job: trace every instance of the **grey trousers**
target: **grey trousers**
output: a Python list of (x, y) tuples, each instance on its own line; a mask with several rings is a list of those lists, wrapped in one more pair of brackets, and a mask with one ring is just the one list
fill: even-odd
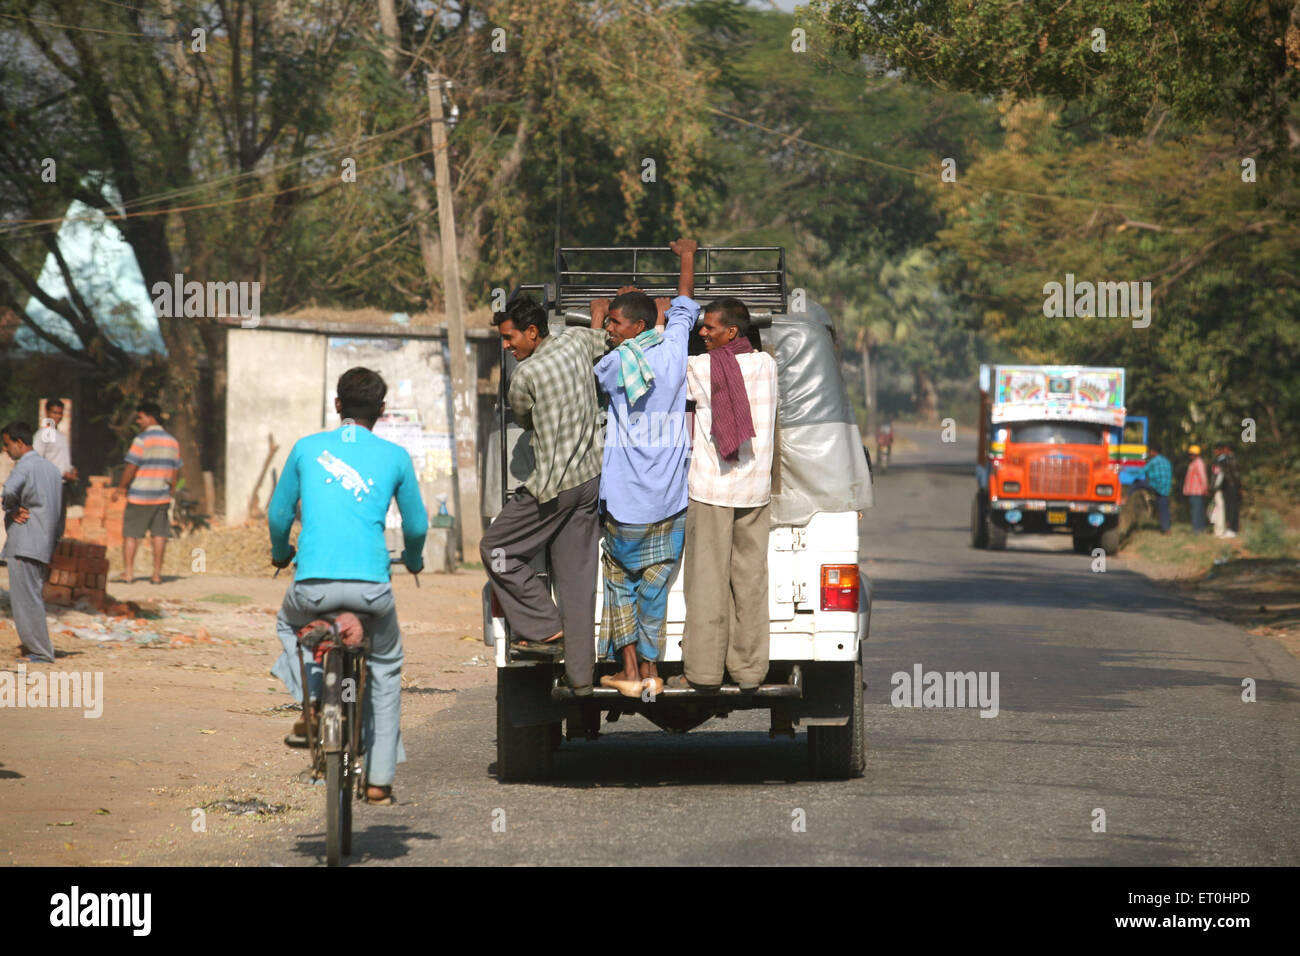
[(767, 560), (770, 520), (770, 504), (755, 508), (735, 508), (688, 501), (683, 575), (686, 612), (682, 646), (684, 675), (692, 684), (713, 686), (723, 683), (724, 669), (737, 684), (750, 688), (760, 685), (768, 672), (770, 645)]
[[(362, 730), (368, 784), (376, 786), (392, 785), (397, 764), (407, 760), (400, 735), (401, 673), (404, 655), (393, 593), (389, 582), (309, 579), (292, 583), (287, 590), (277, 618), (277, 633), (284, 651), (270, 672), (281, 679), (295, 700), (302, 701), (301, 671), (296, 631), (322, 615), (345, 610), (372, 616), (367, 628), (371, 636), (371, 650), (367, 658), (369, 679), (362, 718)], [(322, 667), (305, 657), (311, 699), (321, 698)]]
[[(595, 597), (600, 529), (598, 510), (600, 480), (597, 476), (543, 504), (522, 487), (512, 495), (481, 539), (481, 558), (514, 638), (541, 640), (563, 630), (566, 674), (573, 687), (592, 685), (595, 659)], [(558, 607), (528, 563), (549, 546)]]
[(52, 663), (55, 658), (53, 645), (48, 633), (43, 595), (46, 570), (46, 565), (31, 558), (11, 557), (8, 561), (12, 615), (21, 643), (34, 657)]

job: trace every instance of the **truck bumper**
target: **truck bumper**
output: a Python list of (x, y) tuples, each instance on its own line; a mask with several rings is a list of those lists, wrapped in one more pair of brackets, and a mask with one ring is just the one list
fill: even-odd
[(1058, 531), (1083, 532), (1100, 532), (1117, 525), (1121, 505), (1117, 502), (1107, 502), (1031, 499), (999, 499), (990, 502), (990, 514), (993, 521), (1000, 528), (1027, 533), (1050, 533)]

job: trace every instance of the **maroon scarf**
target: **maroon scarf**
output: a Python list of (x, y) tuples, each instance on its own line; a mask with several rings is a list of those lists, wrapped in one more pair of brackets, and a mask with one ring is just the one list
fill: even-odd
[(737, 356), (752, 352), (752, 345), (746, 337), (738, 336), (731, 343), (709, 350), (710, 364), (712, 420), (711, 433), (722, 459), (738, 462), (740, 445), (755, 436), (749, 401)]

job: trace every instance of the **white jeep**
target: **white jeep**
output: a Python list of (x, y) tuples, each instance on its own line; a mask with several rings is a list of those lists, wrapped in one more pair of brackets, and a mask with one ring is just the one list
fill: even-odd
[[(871, 475), (862, 441), (838, 366), (832, 324), (825, 310), (812, 303), (801, 313), (787, 313), (783, 249), (700, 249), (706, 268), (697, 274), (697, 299), (735, 294), (746, 300), (766, 348), (777, 359), (779, 399), (768, 561), (771, 632), (770, 665), (766, 681), (754, 694), (742, 694), (737, 684), (725, 684), (715, 693), (667, 688), (654, 697), (628, 698), (612, 688), (596, 686), (592, 695), (576, 698), (561, 680), (562, 660), (512, 651), (508, 626), (493, 602), (490, 583), (483, 590), (484, 642), (493, 649), (497, 670), (497, 771), (501, 781), (541, 780), (551, 776), (554, 752), (566, 738), (597, 736), (602, 712), (610, 722), (626, 714), (639, 714), (665, 730), (684, 732), (734, 710), (766, 709), (771, 713), (771, 734), (794, 735), (796, 727), (807, 727), (811, 774), (820, 778), (846, 778), (862, 774), (865, 762), (861, 655), (870, 620), (870, 584), (859, 559), (859, 518), (872, 503)], [(616, 281), (604, 276), (589, 282), (567, 265), (579, 253), (617, 250), (562, 249), (557, 257), (556, 297), (543, 285), (516, 289), (540, 292), (552, 314), (553, 334), (561, 334), (564, 321), (586, 324), (585, 304), (629, 281), (652, 295), (671, 294), (672, 289), (635, 266)], [(532, 469), (528, 434), (513, 423), (505, 398), (513, 358), (503, 350), (500, 398), (493, 441), (489, 445), (485, 501), (491, 513), (500, 508), (503, 490), (519, 484)], [(681, 643), (686, 611), (680, 565), (669, 590), (666, 653), (658, 668), (665, 677), (681, 672)], [(724, 253), (779, 253), (777, 270), (754, 270), (755, 276), (780, 276), (778, 281), (736, 283), (733, 273), (718, 275), (709, 267)], [(599, 631), (603, 582), (597, 581), (596, 624)], [(597, 660), (597, 683), (602, 667), (612, 671), (615, 665)], [(663, 250), (621, 249), (642, 256)], [(547, 574), (545, 561), (538, 559), (537, 571)]]

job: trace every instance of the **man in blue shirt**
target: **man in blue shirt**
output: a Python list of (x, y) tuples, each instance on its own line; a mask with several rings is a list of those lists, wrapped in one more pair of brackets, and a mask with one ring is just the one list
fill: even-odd
[[(295, 557), (289, 536), (299, 502), (302, 510), (295, 580), (287, 591), (277, 619), (277, 632), (285, 651), (271, 670), (297, 699), (302, 700), (297, 631), (324, 615), (342, 611), (369, 614), (372, 640), (363, 728), (367, 768), (367, 800), (379, 804), (389, 804), (396, 764), (406, 760), (400, 737), (400, 675), (403, 653), (390, 576), (390, 560), (383, 532), (390, 499), (396, 498), (403, 524), (403, 565), (414, 574), (423, 569), (422, 553), (429, 521), (408, 451), (371, 433), (385, 406), (386, 384), (376, 372), (360, 367), (347, 370), (338, 380), (335, 408), (343, 419), (341, 427), (302, 438), (293, 446), (268, 508), (273, 565), (283, 568)], [(345, 613), (336, 618), (346, 643), (361, 639), (356, 617)], [(306, 661), (312, 702), (319, 700), (322, 675), (320, 665)], [(306, 722), (316, 717), (305, 713), (286, 744), (305, 747)]]
[(1170, 534), (1171, 520), (1169, 497), (1172, 487), (1172, 468), (1168, 459), (1159, 453), (1155, 445), (1148, 445), (1148, 460), (1139, 479), (1145, 486), (1155, 494), (1160, 525), (1164, 534)]
[(612, 301), (598, 300), (592, 303), (592, 327), (603, 327), (612, 350), (595, 364), (596, 381), (610, 397), (600, 487), (604, 516), (603, 560), (604, 596), (598, 656), (622, 663), (622, 670), (600, 681), (628, 696), (659, 693), (663, 687), (655, 665), (663, 656), (666, 634), (666, 611), (669, 583), (682, 558), (687, 500), (688, 446), (685, 424), (687, 351), (698, 307), (693, 300), (695, 240), (679, 239), (669, 246), (681, 259), (678, 294), (668, 309), (666, 328), (655, 328), (656, 303), (640, 291), (623, 292)]

